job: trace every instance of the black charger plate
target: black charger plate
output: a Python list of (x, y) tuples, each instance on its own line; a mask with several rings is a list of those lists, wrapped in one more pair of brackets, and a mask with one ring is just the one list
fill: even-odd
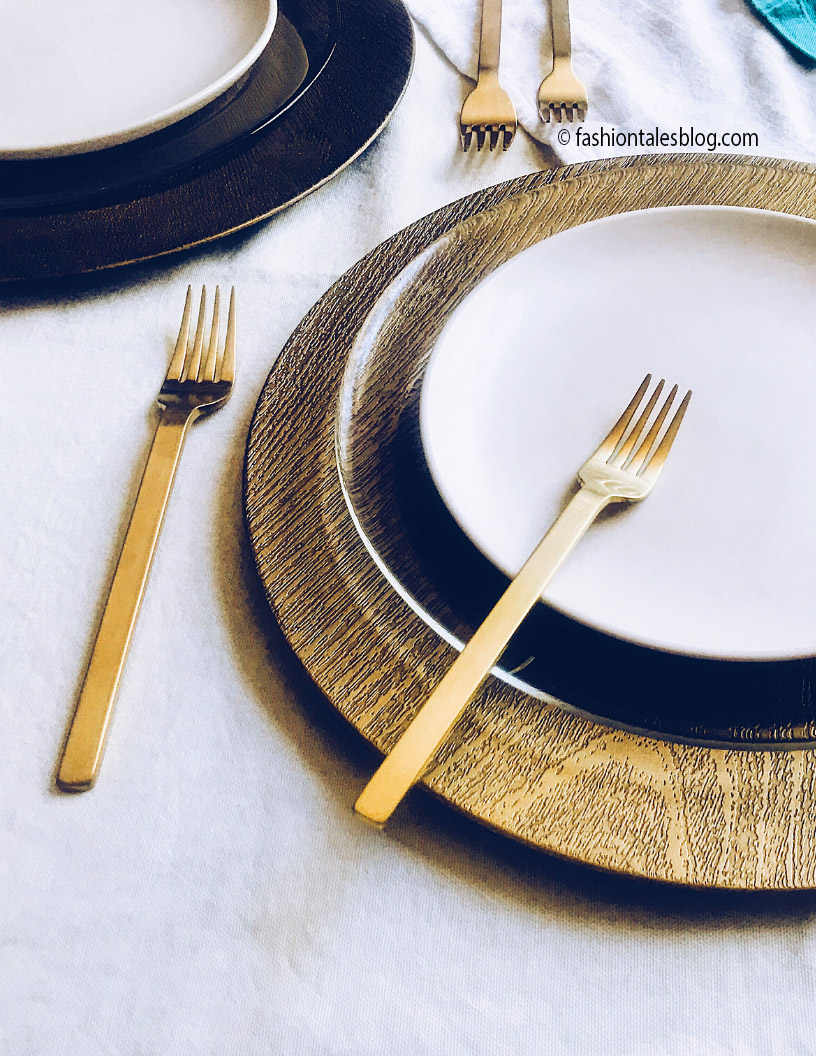
[(162, 131), (113, 149), (64, 158), (0, 162), (0, 281), (75, 274), (147, 259), (205, 242), (264, 219), (324, 183), (358, 155), (385, 126), (407, 83), (413, 60), (413, 34), (410, 20), (399, 0), (279, 0), (279, 22), (267, 48), (252, 70), (230, 91), (198, 113)]

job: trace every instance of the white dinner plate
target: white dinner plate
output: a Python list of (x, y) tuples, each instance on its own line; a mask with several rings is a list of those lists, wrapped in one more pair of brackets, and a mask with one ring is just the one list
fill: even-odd
[(96, 150), (137, 138), (178, 121), (216, 98), (248, 70), (270, 39), (277, 13), (276, 0), (5, 0), (2, 10), (3, 31), (0, 35), (0, 158), (15, 159), (66, 155)]
[(431, 472), (445, 502), (471, 540), (506, 574), (515, 575), (572, 491), (577, 470), (605, 435), (647, 372), (695, 391), (689, 410), (656, 489), (644, 503), (614, 509), (593, 526), (546, 591), (547, 602), (572, 617), (617, 636), (675, 652), (734, 659), (782, 659), (816, 653), (816, 222), (781, 214), (724, 207), (675, 207), (616, 215), (559, 233), (522, 252), (481, 283), (454, 313), (437, 341), (424, 380), (421, 401), (422, 440)]

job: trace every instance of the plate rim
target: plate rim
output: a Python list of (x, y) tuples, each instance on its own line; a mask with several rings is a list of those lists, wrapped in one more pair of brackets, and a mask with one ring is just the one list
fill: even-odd
[[(622, 181), (636, 194), (695, 196), (695, 180), (721, 194), (726, 174), (731, 194), (781, 197), (797, 206), (782, 211), (815, 213), (816, 166), (774, 159), (708, 155), (651, 155), (600, 161), (532, 174), (459, 199), (391, 237), (341, 277), (306, 316), (279, 354), (262, 390), (249, 431), (243, 478), (243, 504), (253, 557), (265, 594), (283, 633), (311, 677), (345, 718), (380, 751), (388, 750), (451, 658), (450, 652), (380, 577), (350, 521), (335, 470), (334, 403), (350, 344), (383, 288), (419, 251), (472, 216), (503, 208), (527, 192), (587, 202), (586, 183), (597, 179), (618, 193)], [(787, 890), (816, 887), (816, 750), (810, 746), (707, 748), (624, 732), (548, 706), (523, 711), (524, 695), (490, 678), (465, 715), (455, 744), (448, 745), (421, 782), (459, 810), (515, 839), (589, 865), (657, 880), (702, 887)], [(520, 750), (514, 766), (524, 766), (530, 751), (540, 753), (534, 770), (520, 774), (521, 785), (497, 800), (490, 737), (498, 732)], [(321, 369), (310, 378), (310, 415), (287, 416), (288, 408), (302, 411), (303, 375), (312, 365)], [(544, 786), (559, 793), (545, 800), (536, 799)], [(613, 813), (600, 821), (591, 811), (602, 808)], [(560, 761), (544, 755), (564, 749)]]
[(276, 23), (278, 8), (277, 0), (263, 0), (267, 10), (265, 21), (260, 33), (243, 56), (216, 79), (175, 104), (127, 126), (120, 126), (107, 132), (87, 138), (33, 145), (22, 145), (0, 146), (0, 161), (25, 160), (66, 157), (101, 150), (133, 141), (169, 126), (191, 115), (215, 99), (233, 85), (250, 69), (269, 42)]
[[(545, 237), (515, 254), (479, 282), (450, 316), (439, 334), (423, 375), (419, 405), (419, 424), (423, 454), (435, 486), (447, 510), (473, 545), (500, 571), (509, 577), (514, 574), (484, 542), (483, 538), (473, 532), (460, 507), (453, 500), (430, 437), (428, 401), (425, 396), (438, 363), (437, 350), (444, 331), (481, 287), (526, 254), (551, 241), (570, 236), (573, 232), (598, 225), (624, 224), (633, 217), (653, 216), (657, 213), (715, 212), (779, 218), (790, 224), (805, 225), (816, 231), (816, 219), (762, 208), (719, 204), (668, 205), (612, 214), (600, 217)], [(710, 652), (700, 649), (683, 648), (668, 641), (624, 633), (622, 629), (591, 618), (588, 614), (563, 604), (548, 595), (542, 602), (569, 619), (608, 636), (646, 648), (685, 657), (740, 663), (769, 663), (804, 660), (816, 657), (816, 642), (811, 650), (785, 653), (744, 652), (740, 653)]]

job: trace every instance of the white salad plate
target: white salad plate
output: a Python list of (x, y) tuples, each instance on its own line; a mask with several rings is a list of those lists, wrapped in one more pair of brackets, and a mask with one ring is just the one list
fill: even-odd
[(575, 488), (576, 471), (603, 438), (647, 372), (695, 392), (688, 413), (654, 493), (640, 505), (614, 507), (594, 525), (547, 589), (544, 600), (562, 612), (609, 634), (673, 652), (736, 660), (781, 659), (816, 655), (816, 222), (761, 210), (704, 206), (662, 208), (616, 215), (561, 232), (520, 253), (479, 284), (448, 320), (433, 350), (423, 383), (420, 412), (423, 446), (432, 476), (449, 510), (476, 546), (508, 576), (516, 573)]
[(223, 93), (250, 68), (270, 39), (277, 15), (275, 0), (39, 0), (6, 0), (3, 6), (3, 32), (0, 36), (0, 159), (40, 158), (89, 152), (138, 138), (186, 117)]

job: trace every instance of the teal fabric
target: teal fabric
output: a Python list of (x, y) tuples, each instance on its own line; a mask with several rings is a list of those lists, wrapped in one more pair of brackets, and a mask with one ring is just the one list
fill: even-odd
[(816, 0), (750, 0), (751, 4), (779, 35), (799, 52), (816, 61)]

